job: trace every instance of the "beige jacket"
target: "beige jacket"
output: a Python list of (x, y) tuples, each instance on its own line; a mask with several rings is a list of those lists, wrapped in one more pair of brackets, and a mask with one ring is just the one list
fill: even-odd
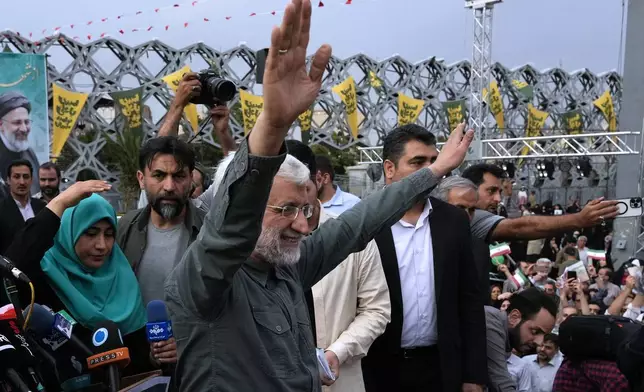
[[(365, 390), (361, 367), (361, 358), (366, 355), (373, 341), (383, 333), (390, 318), (391, 310), (389, 292), (381, 262), (380, 254), (375, 241), (371, 241), (363, 251), (352, 254), (335, 269), (315, 285), (312, 289), (315, 312), (315, 321), (318, 347), (333, 351), (337, 355), (341, 365), (339, 378), (332, 386), (322, 388), (328, 392), (364, 392)], [(321, 209), (320, 224), (335, 217)]]

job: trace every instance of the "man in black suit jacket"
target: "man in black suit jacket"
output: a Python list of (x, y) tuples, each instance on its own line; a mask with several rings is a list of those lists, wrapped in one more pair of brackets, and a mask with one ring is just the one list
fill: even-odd
[[(401, 221), (376, 236), (390, 293), (392, 319), (384, 334), (375, 341), (362, 363), (366, 392), (395, 391), (431, 391), (468, 392), (481, 391), (487, 379), (484, 303), (476, 267), (473, 260), (469, 220), (467, 214), (460, 209), (434, 198), (430, 198), (408, 211)], [(435, 137), (421, 126), (405, 125), (389, 133), (384, 139), (383, 154), (385, 179), (387, 184), (397, 181), (432, 163), (438, 155)]]
[(9, 196), (0, 201), (0, 229), (0, 254), (3, 254), (12, 242), (16, 233), (23, 228), (25, 221), (33, 217), (45, 207), (46, 203), (40, 200), (31, 197), (30, 192), (33, 179), (33, 172), (34, 168), (29, 160), (15, 160), (10, 163), (6, 173), (10, 194)]

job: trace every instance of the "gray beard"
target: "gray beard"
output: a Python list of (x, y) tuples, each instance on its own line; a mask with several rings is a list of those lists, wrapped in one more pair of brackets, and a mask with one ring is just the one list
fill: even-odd
[(300, 256), (300, 251), (299, 247), (287, 250), (281, 249), (280, 240), (281, 231), (278, 229), (269, 227), (262, 230), (255, 247), (255, 252), (261, 256), (265, 261), (276, 266), (287, 266), (296, 264), (299, 260)]
[(187, 199), (182, 200), (176, 199), (179, 202), (176, 204), (169, 204), (161, 203), (163, 197), (156, 197), (152, 195), (146, 190), (146, 196), (150, 205), (152, 209), (160, 215), (165, 220), (171, 220), (179, 216), (182, 212), (187, 202)]

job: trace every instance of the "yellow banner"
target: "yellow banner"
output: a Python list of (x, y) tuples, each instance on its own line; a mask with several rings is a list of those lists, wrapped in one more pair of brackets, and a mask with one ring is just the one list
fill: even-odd
[(617, 120), (616, 115), (614, 111), (614, 107), (612, 97), (608, 89), (597, 99), (593, 103), (603, 114), (605, 118), (608, 123), (608, 130), (611, 132), (615, 132), (617, 129)]
[[(496, 121), (499, 130), (503, 133), (505, 129), (504, 118), (504, 114), (503, 103), (501, 95), (496, 81), (492, 81), (490, 84), (490, 92), (487, 98), (488, 103), (490, 110), (494, 117)], [(485, 98), (485, 92), (484, 95)]]
[(244, 134), (247, 135), (253, 128), (256, 122), (259, 115), (263, 110), (264, 101), (262, 96), (256, 96), (251, 94), (244, 90), (239, 90), (242, 112), (243, 121), (244, 125)]
[[(535, 137), (540, 136), (542, 130), (549, 115), (549, 113), (536, 109), (532, 104), (528, 104), (528, 113), (525, 137)], [(521, 151), (520, 155), (526, 155), (529, 153), (530, 149), (527, 145)], [(530, 142), (530, 145), (534, 145), (534, 142)]]
[(425, 101), (413, 98), (405, 95), (399, 92), (398, 97), (398, 126), (400, 126), (415, 123), (425, 105)]
[(371, 70), (370, 72), (369, 70), (369, 77), (370, 85), (375, 88), (379, 88), (382, 87), (382, 82), (375, 72), (376, 71)]
[[(169, 88), (176, 92), (178, 88), (179, 83), (182, 79), (184, 74), (191, 72), (190, 66), (186, 66), (175, 72), (162, 78), (163, 81), (167, 84)], [(193, 132), (198, 132), (199, 128), (199, 123), (196, 105), (192, 104), (188, 104), (184, 109), (184, 113), (192, 128)]]
[(358, 135), (358, 116), (357, 103), (356, 90), (354, 78), (350, 76), (343, 82), (333, 87), (332, 90), (341, 97), (342, 100), (346, 107), (348, 124), (354, 139), (357, 139)]
[(82, 109), (88, 98), (88, 94), (68, 91), (53, 83), (53, 119), (52, 152), (51, 150), (52, 160), (55, 162), (67, 140), (71, 131), (74, 127)]
[(298, 119), (300, 126), (302, 132), (306, 132), (311, 130), (312, 124), (312, 120), (313, 110), (310, 108), (298, 116)]

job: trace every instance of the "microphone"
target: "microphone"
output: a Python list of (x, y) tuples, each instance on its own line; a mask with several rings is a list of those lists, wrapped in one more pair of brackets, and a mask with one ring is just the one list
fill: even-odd
[(94, 355), (87, 358), (88, 369), (92, 370), (100, 368), (104, 368), (107, 372), (110, 392), (117, 392), (120, 386), (120, 373), (119, 368), (127, 366), (130, 362), (129, 349), (124, 346), (123, 340), (120, 331), (115, 323), (110, 321), (103, 321), (97, 325), (92, 336), (92, 343), (94, 350)]
[(147, 338), (150, 343), (167, 340), (173, 336), (172, 328), (172, 324), (169, 319), (165, 303), (160, 300), (153, 300), (148, 303), (147, 308), (147, 315), (148, 321), (146, 325)]
[(31, 380), (39, 391), (45, 391), (41, 380), (33, 367), (40, 363), (32, 351), (36, 349), (30, 345), (17, 322), (16, 313), (13, 305), (9, 304), (0, 308), (0, 332), (11, 341), (11, 344), (15, 347), (19, 362), (19, 366), (25, 368), (29, 374)]
[[(51, 348), (51, 351), (56, 351), (68, 341), (73, 348), (73, 351), (82, 358), (86, 358), (95, 354), (73, 333), (73, 329), (62, 321), (63, 317), (59, 314), (54, 314), (45, 307), (39, 304), (34, 304), (30, 323), (28, 329), (33, 333), (35, 337), (45, 345)], [(22, 313), (27, 314), (29, 306)]]
[(18, 350), (11, 340), (10, 335), (4, 331), (4, 328), (0, 328), (0, 369), (2, 369), (6, 380), (16, 391), (23, 392), (31, 392), (31, 390), (16, 369), (23, 365), (24, 359), (20, 354)]
[(4, 256), (0, 255), (0, 270), (4, 271), (7, 274), (9, 274), (15, 278), (23, 282), (28, 284), (32, 281), (21, 271), (13, 265), (13, 264), (9, 259)]

